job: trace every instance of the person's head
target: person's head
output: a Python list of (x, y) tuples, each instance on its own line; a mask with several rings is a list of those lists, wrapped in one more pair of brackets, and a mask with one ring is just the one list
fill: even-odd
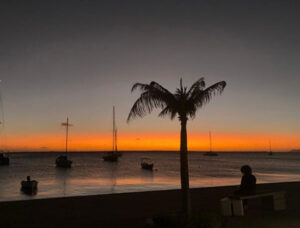
[(249, 165), (245, 165), (241, 167), (241, 171), (244, 175), (248, 175), (252, 174), (252, 170), (250, 166)]
[(27, 176), (27, 181), (30, 181), (30, 176)]

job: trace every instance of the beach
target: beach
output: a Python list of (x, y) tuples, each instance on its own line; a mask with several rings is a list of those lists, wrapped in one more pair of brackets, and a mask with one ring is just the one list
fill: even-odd
[[(72, 197), (29, 200), (4, 202), (0, 202), (0, 227), (147, 227), (147, 221), (151, 221), (152, 217), (166, 215), (176, 212), (180, 207), (180, 190), (167, 190), (163, 191), (156, 191), (114, 194)], [(300, 182), (289, 182), (285, 183), (261, 184), (257, 186), (257, 191), (286, 191), (287, 203), (287, 210), (280, 212), (265, 211), (258, 207), (255, 211), (255, 217), (250, 221), (264, 221), (257, 218), (266, 217), (276, 215), (277, 218), (288, 216), (288, 222), (294, 221), (295, 225), (300, 224), (296, 218), (299, 213), (300, 203), (299, 191), (300, 187)], [(234, 191), (237, 186), (228, 186), (224, 187), (217, 187), (199, 188), (191, 189), (192, 209), (197, 212), (206, 213), (210, 212), (220, 214), (220, 199)], [(246, 214), (245, 218), (234, 218), (228, 221), (234, 228), (234, 224), (242, 223), (243, 219), (252, 218), (250, 214)], [(290, 219), (291, 215), (295, 220)], [(269, 221), (268, 225), (273, 225)], [(281, 226), (271, 226), (275, 228)], [(275, 224), (280, 225), (280, 223)]]

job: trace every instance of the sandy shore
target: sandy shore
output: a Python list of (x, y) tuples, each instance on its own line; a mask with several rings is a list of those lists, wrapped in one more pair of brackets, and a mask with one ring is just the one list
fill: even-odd
[[(161, 215), (176, 211), (180, 206), (180, 190), (168, 190), (166, 191), (160, 191), (103, 195), (59, 198), (18, 201), (0, 203), (0, 227), (97, 227), (143, 227), (146, 219), (157, 215)], [(219, 200), (233, 191), (237, 186), (230, 186), (228, 187), (219, 187), (191, 189), (191, 196), (193, 209), (201, 211), (211, 211), (219, 213)], [(300, 199), (299, 195), (300, 187), (300, 182), (290, 182), (288, 183), (262, 184), (258, 185), (258, 190), (285, 190), (287, 194), (288, 206), (288, 214), (298, 214), (300, 206)]]

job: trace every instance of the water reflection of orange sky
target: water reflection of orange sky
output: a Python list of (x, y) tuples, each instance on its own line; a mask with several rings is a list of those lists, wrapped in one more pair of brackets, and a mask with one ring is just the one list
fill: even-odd
[[(213, 149), (217, 151), (254, 151), (269, 150), (269, 138), (272, 142), (272, 149), (275, 151), (286, 151), (291, 149), (300, 148), (300, 135), (276, 134), (252, 134), (246, 133), (242, 134), (232, 133), (213, 133)], [(131, 134), (119, 134), (118, 139), (118, 146), (120, 150), (178, 150), (179, 146), (179, 134), (175, 133), (151, 133)], [(41, 151), (50, 151), (63, 150), (64, 148), (65, 139), (63, 134), (55, 135), (29, 135), (7, 136), (6, 138), (4, 147), (10, 150)], [(70, 150), (75, 151), (86, 150), (84, 151), (111, 150), (111, 134), (71, 134), (70, 137), (69, 146)], [(190, 133), (188, 136), (188, 142), (189, 150), (201, 151), (209, 149), (208, 133)]]
[[(175, 186), (179, 187), (180, 185), (180, 178), (174, 177), (168, 177), (142, 178), (138, 178), (132, 177), (130, 178), (117, 178), (113, 180), (111, 179), (107, 179), (103, 178), (99, 179), (94, 178), (90, 179), (74, 179), (70, 180), (70, 184), (83, 185), (119, 185), (117, 186), (126, 185), (138, 185), (154, 183), (157, 184)], [(234, 185), (239, 184), (240, 180), (240, 178), (239, 177), (235, 178), (234, 177), (230, 178), (218, 178), (206, 177), (202, 177), (200, 178), (190, 178), (190, 185), (193, 186), (217, 186)]]

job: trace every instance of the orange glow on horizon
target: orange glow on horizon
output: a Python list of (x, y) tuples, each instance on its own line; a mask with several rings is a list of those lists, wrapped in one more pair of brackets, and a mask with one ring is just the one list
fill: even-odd
[[(212, 136), (212, 148), (216, 151), (269, 151), (269, 139), (272, 143), (272, 151), (286, 151), (300, 148), (300, 135), (274, 134), (255, 134), (245, 133), (241, 134), (233, 133), (214, 133)], [(118, 137), (118, 150), (179, 150), (180, 140), (180, 135), (176, 133), (149, 133), (131, 134), (120, 134)], [(11, 151), (60, 151), (65, 149), (65, 139), (63, 134), (58, 135), (38, 135), (16, 136), (8, 136), (6, 140), (2, 143), (4, 148)], [(112, 144), (112, 138), (110, 134), (71, 134), (69, 137), (69, 151), (94, 151), (111, 150)], [(190, 133), (188, 136), (188, 149), (194, 151), (205, 151), (209, 150), (209, 139), (207, 133)]]

